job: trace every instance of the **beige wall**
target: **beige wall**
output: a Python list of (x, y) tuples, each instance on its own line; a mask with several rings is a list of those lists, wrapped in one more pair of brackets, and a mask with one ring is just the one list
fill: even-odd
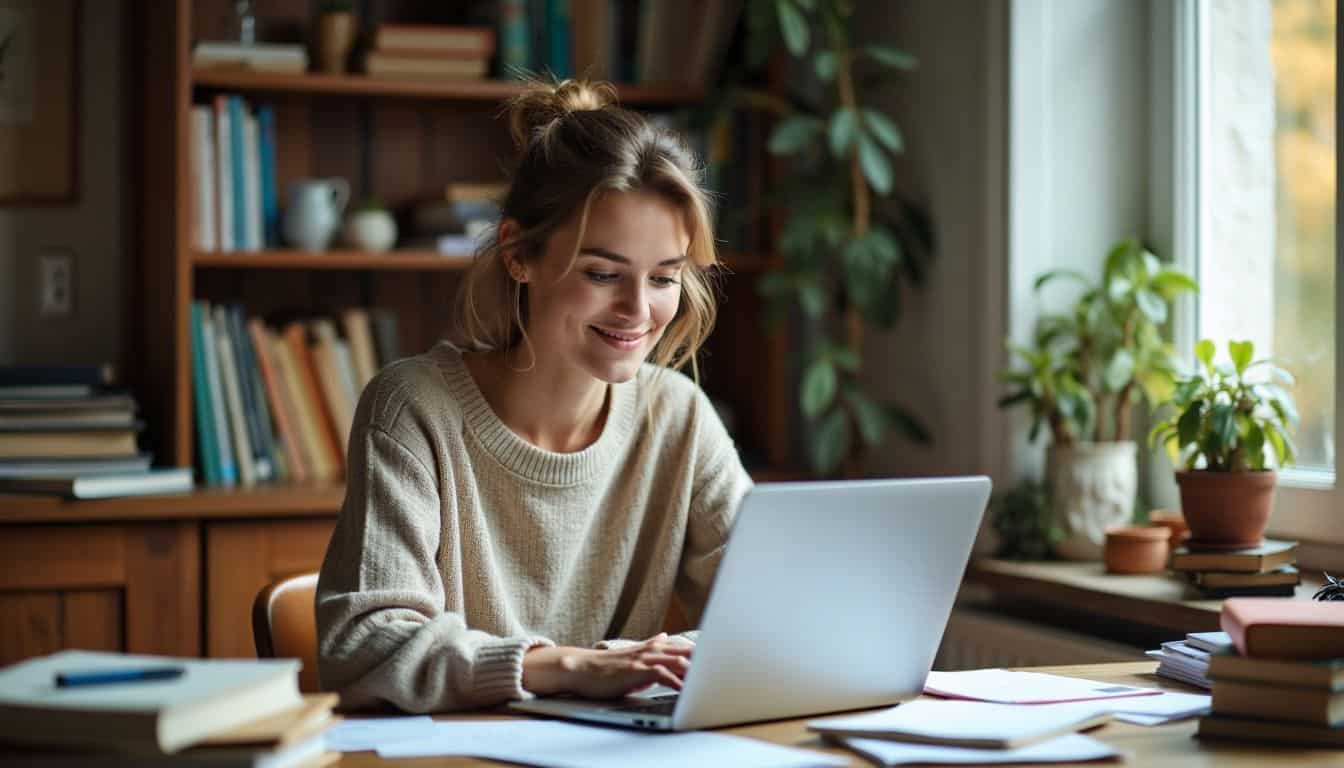
[[(123, 253), (121, 200), (124, 165), (122, 141), (122, 0), (85, 0), (80, 3), (80, 24), (78, 201), (70, 205), (0, 208), (0, 364), (89, 361), (121, 363)], [(38, 257), (47, 248), (66, 249), (74, 253), (75, 277), (72, 314), (63, 318), (38, 317)]]

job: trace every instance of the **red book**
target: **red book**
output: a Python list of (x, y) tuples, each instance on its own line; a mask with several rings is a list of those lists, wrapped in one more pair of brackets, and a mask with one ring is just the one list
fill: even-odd
[(1344, 658), (1344, 601), (1319, 601), (1276, 598), (1247, 598), (1225, 599), (1220, 619), (1221, 627), (1232, 639), (1241, 655), (1249, 657), (1303, 659), (1323, 659)]

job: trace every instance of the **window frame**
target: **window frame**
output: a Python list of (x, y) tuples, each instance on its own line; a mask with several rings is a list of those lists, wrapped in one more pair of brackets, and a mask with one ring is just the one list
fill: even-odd
[[(1154, 46), (1170, 45), (1170, 76), (1164, 85), (1162, 67), (1154, 67), (1153, 79), (1155, 115), (1169, 114), (1167, 126), (1154, 125), (1158, 137), (1164, 129), (1171, 138), (1170, 192), (1170, 234), (1177, 265), (1199, 279), (1201, 244), (1205, 242), (1208, 222), (1201, 200), (1202, 162), (1201, 148), (1207, 145), (1208, 100), (1210, 0), (1173, 0), (1155, 2), (1154, 9), (1166, 9), (1166, 24), (1155, 24)], [(1334, 472), (1290, 468), (1280, 472), (1268, 535), (1328, 545), (1313, 549), (1325, 559), (1344, 564), (1344, 491), (1339, 482), (1344, 466), (1340, 451), (1336, 450)], [(1342, 247), (1344, 211), (1337, 183), (1341, 176), (1341, 156), (1336, 152), (1335, 240), (1336, 288), (1335, 337), (1335, 436), (1344, 436), (1344, 313), (1344, 251)], [(1190, 351), (1199, 337), (1197, 304), (1185, 301), (1173, 319), (1174, 342), (1188, 363), (1194, 361)], [(1338, 83), (1341, 31), (1336, 23), (1336, 109), (1338, 137), (1341, 98)], [(1154, 489), (1154, 497), (1171, 498), (1170, 478), (1168, 489)], [(1154, 465), (1168, 467), (1165, 457), (1152, 456)], [(1169, 109), (1162, 110), (1160, 100), (1170, 98)]]

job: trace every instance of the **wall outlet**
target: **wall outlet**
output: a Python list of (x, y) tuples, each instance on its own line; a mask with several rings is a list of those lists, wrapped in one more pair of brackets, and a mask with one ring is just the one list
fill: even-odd
[(49, 250), (39, 257), (40, 284), (40, 296), (39, 315), (49, 317), (69, 316), (72, 312), (74, 279), (74, 262), (73, 253), (67, 250)]

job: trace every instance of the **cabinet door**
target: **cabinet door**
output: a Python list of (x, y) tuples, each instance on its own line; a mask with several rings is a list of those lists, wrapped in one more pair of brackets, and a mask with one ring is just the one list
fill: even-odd
[(253, 601), (262, 588), (277, 578), (319, 569), (335, 522), (334, 518), (210, 522), (206, 525), (206, 654), (211, 657), (255, 657), (251, 618)]
[(0, 665), (68, 648), (193, 656), (201, 654), (199, 591), (199, 531), (192, 521), (141, 524), (10, 526), (0, 527), (0, 617)]

